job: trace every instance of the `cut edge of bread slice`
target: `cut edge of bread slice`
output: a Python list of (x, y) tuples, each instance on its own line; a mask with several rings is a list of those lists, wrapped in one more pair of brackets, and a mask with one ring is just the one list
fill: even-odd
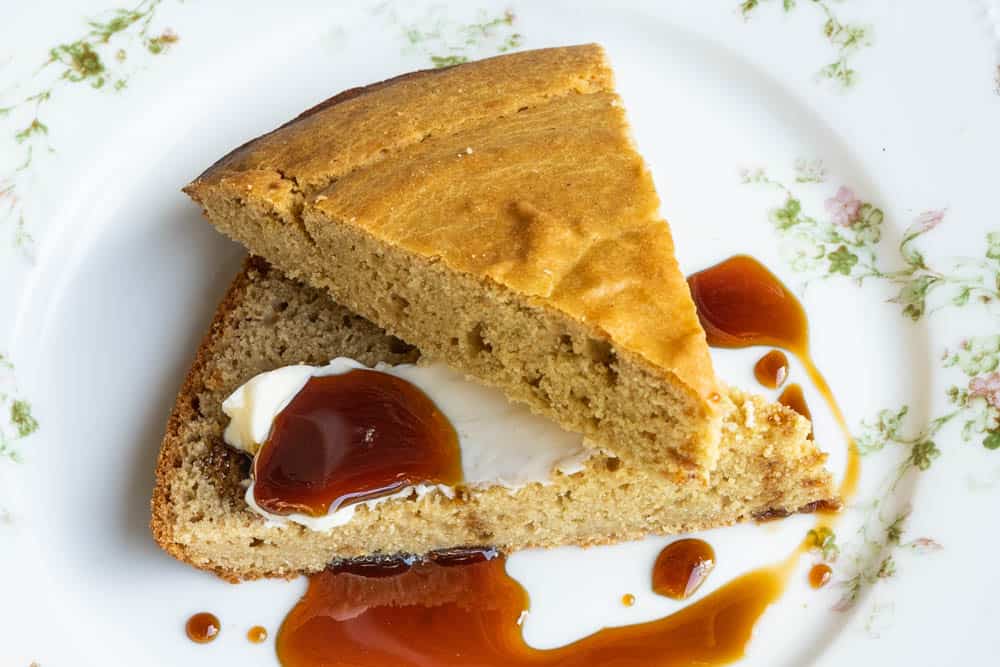
[(807, 438), (809, 423), (792, 411), (731, 388), (726, 397), (719, 467), (708, 481), (679, 465), (668, 476), (607, 454), (593, 454), (582, 472), (571, 475), (555, 473), (550, 485), (532, 484), (513, 493), (503, 488), (458, 493), (452, 500), (438, 493), (418, 500), (391, 500), (371, 509), (359, 508), (350, 523), (321, 534), (293, 524), (275, 528), (247, 507), (244, 496), (250, 458), (224, 445), (221, 401), (239, 385), (260, 372), (295, 363), (322, 364), (337, 356), (353, 357), (366, 364), (419, 362), (419, 351), (334, 302), (325, 292), (296, 283), (260, 259), (250, 258), (230, 287), (195, 357), (172, 412), (157, 463), (151, 527), (157, 543), (173, 557), (231, 581), (292, 576), (318, 571), (337, 559), (423, 553), (463, 546), (490, 546), (506, 552), (531, 547), (607, 544), (657, 534), (683, 533), (838, 504), (823, 454)]
[(224, 157), (184, 189), (218, 229), (296, 279), (328, 290), (338, 302), (438, 359), (607, 449), (665, 471), (683, 463), (706, 472), (717, 464), (722, 393), (715, 380), (706, 340), (676, 258), (669, 226), (663, 221), (651, 175), (634, 145), (603, 49), (596, 44), (521, 52), (441, 70), (417, 72), (340, 94)]

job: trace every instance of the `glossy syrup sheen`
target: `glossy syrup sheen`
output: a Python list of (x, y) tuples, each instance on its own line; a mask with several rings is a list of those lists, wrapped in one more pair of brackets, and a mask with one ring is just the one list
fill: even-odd
[(247, 633), (247, 640), (252, 643), (258, 644), (266, 641), (268, 634), (266, 628), (258, 625), (250, 628)]
[(652, 576), (652, 588), (655, 593), (674, 599), (683, 600), (694, 594), (707, 578), (715, 566), (715, 555), (711, 545), (699, 539), (681, 539), (671, 543), (662, 550), (655, 561)]
[(207, 643), (213, 641), (218, 635), (221, 627), (219, 619), (214, 615), (208, 612), (201, 612), (191, 616), (188, 620), (185, 627), (186, 633), (190, 640), (197, 643)]
[(847, 467), (839, 491), (843, 500), (849, 498), (856, 488), (860, 470), (860, 463), (857, 448), (842, 412), (828, 384), (811, 359), (809, 348), (808, 322), (805, 311), (794, 294), (783, 285), (780, 280), (758, 261), (746, 255), (737, 255), (688, 277), (688, 283), (709, 344), (714, 347), (735, 348), (763, 345), (780, 347), (791, 352), (800, 360), (816, 387), (824, 397), (848, 445)]
[(797, 355), (808, 354), (808, 322), (804, 311), (797, 299), (767, 268), (749, 256), (739, 255), (689, 277), (688, 282), (710, 345), (715, 347), (738, 348), (754, 345), (772, 345), (788, 349)]
[(808, 577), (811, 587), (815, 589), (821, 588), (829, 582), (832, 576), (832, 570), (830, 566), (826, 564), (820, 563), (815, 565), (810, 569)]
[[(801, 386), (794, 382), (784, 389), (778, 398), (778, 402), (793, 410), (807, 419), (811, 421), (812, 417)], [(813, 439), (814, 435), (810, 428), (809, 439)]]
[(760, 358), (754, 367), (754, 375), (758, 382), (763, 386), (770, 389), (776, 389), (783, 385), (788, 375), (788, 360), (785, 354), (778, 350), (772, 350)]
[(254, 499), (264, 509), (275, 514), (302, 513), (318, 517), (339, 506), (391, 494), (417, 482), (455, 485), (463, 480), (458, 438), (448, 419), (422, 391), (403, 379), (375, 371), (355, 370), (343, 374), (311, 378), (275, 419), (267, 441), (263, 445), (254, 463)]
[(757, 619), (782, 593), (786, 576), (782, 568), (765, 568), (742, 576), (694, 604), (664, 619), (628, 626), (605, 629), (569, 645), (553, 650), (537, 650), (524, 643), (518, 622), (529, 603), (525, 590), (506, 574), (503, 557), (450, 566), (426, 561), (394, 570), (387, 576), (368, 577), (333, 569), (311, 576), (307, 592), (283, 622), (276, 643), (279, 659), (284, 667), (456, 667), (460, 666), (497, 667), (541, 666), (584, 667), (613, 664), (617, 667), (671, 667), (727, 664), (742, 657)]

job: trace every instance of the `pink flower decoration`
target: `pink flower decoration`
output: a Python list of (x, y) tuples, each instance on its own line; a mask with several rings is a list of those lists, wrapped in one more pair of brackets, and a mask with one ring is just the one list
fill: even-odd
[(921, 232), (927, 232), (933, 229), (941, 223), (945, 214), (945, 210), (940, 209), (928, 210), (920, 214), (915, 220), (915, 225), (919, 227)]
[(942, 550), (943, 546), (934, 539), (926, 537), (922, 537), (916, 539), (909, 543), (909, 546), (915, 551), (919, 553), (928, 553)]
[(18, 201), (18, 199), (14, 191), (14, 187), (15, 186), (11, 185), (7, 187), (0, 188), (0, 201), (5, 199), (9, 200), (9, 204), (12, 208)]
[(858, 220), (861, 202), (854, 194), (852, 190), (844, 186), (841, 186), (834, 197), (830, 198), (825, 201), (825, 207), (830, 214), (834, 224), (845, 227), (849, 226)]
[(1000, 371), (996, 371), (988, 375), (972, 378), (969, 384), (969, 391), (971, 396), (976, 396), (985, 398), (988, 404), (1000, 410)]

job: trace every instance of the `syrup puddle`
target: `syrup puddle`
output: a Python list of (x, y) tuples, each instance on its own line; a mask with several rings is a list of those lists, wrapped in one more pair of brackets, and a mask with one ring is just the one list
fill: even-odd
[[(740, 348), (763, 345), (780, 347), (794, 355), (803, 365), (811, 381), (824, 398), (847, 444), (847, 462), (837, 491), (844, 504), (855, 494), (860, 475), (860, 457), (856, 443), (847, 425), (846, 420), (827, 382), (816, 366), (810, 354), (808, 318), (800, 302), (772, 272), (754, 258), (744, 255), (737, 255), (688, 277), (688, 283), (710, 346), (724, 348)], [(754, 367), (755, 376), (765, 387), (778, 388), (787, 378), (787, 359), (778, 351), (771, 351), (760, 359)], [(777, 401), (812, 420), (800, 384), (794, 383), (786, 386)], [(832, 570), (827, 564), (817, 564), (808, 577), (813, 588), (825, 586), (832, 577)], [(815, 529), (834, 525), (836, 515), (819, 509)], [(795, 559), (811, 546), (804, 542), (790, 558)]]
[[(414, 563), (403, 561), (359, 562), (333, 567), (310, 577), (307, 591), (281, 624), (274, 646), (284, 667), (364, 667), (389, 664), (415, 667), (552, 665), (567, 667), (604, 664), (659, 667), (728, 664), (743, 657), (756, 624), (768, 607), (780, 598), (799, 559), (812, 545), (802, 542), (783, 562), (741, 575), (681, 610), (657, 620), (601, 630), (561, 647), (548, 649), (531, 648), (523, 639), (522, 624), (530, 605), (526, 590), (506, 572), (506, 558), (489, 551), (456, 550)], [(854, 493), (859, 471), (857, 449), (831, 391), (809, 356), (807, 317), (796, 299), (765, 267), (749, 257), (737, 256), (688, 278), (710, 345), (720, 347), (779, 346), (797, 356), (826, 400), (848, 443), (848, 464), (839, 492), (844, 500)], [(651, 590), (680, 600), (692, 595), (710, 573), (716, 559), (710, 546), (699, 540), (678, 540), (665, 547), (651, 574)], [(780, 353), (771, 353), (768, 363), (756, 369), (776, 387), (786, 380), (787, 364)], [(780, 401), (808, 416), (799, 385), (787, 386)], [(825, 586), (832, 574), (827, 564), (812, 568), (809, 578), (814, 587)], [(637, 599), (629, 593), (621, 598), (622, 605), (632, 606)], [(818, 527), (833, 520), (819, 518)]]
[(723, 665), (743, 657), (757, 620), (781, 595), (798, 558), (798, 551), (782, 564), (746, 573), (682, 610), (659, 620), (602, 630), (558, 649), (538, 650), (525, 644), (519, 623), (530, 602), (524, 588), (506, 573), (504, 557), (483, 552), (456, 565), (441, 559), (404, 566), (391, 563), (384, 573), (378, 567), (330, 569), (310, 577), (307, 593), (286, 617), (275, 642), (279, 659), (284, 667), (364, 667), (390, 664), (403, 667), (558, 665), (564, 667), (612, 664), (622, 667), (670, 667), (695, 664)]
[(688, 283), (710, 346), (722, 348), (740, 348), (765, 345), (783, 348), (799, 359), (817, 390), (822, 394), (847, 443), (847, 464), (838, 492), (845, 502), (855, 493), (860, 472), (860, 463), (858, 451), (843, 414), (828, 384), (813, 362), (810, 353), (807, 315), (797, 299), (761, 262), (745, 255), (737, 255), (688, 277)]
[(311, 378), (275, 418), (270, 434), (254, 461), (254, 498), (258, 505), (274, 515), (300, 512), (317, 518), (341, 506), (385, 496), (417, 483), (439, 483), (454, 485), (462, 481), (461, 457), (457, 434), (449, 421), (422, 391), (403, 379), (377, 371), (356, 369), (342, 374)]
[[(603, 664), (661, 667), (728, 664), (743, 657), (757, 621), (771, 604), (780, 598), (800, 557), (811, 545), (803, 541), (781, 564), (756, 569), (735, 579), (678, 612), (654, 621), (603, 629), (570, 644), (552, 649), (534, 649), (524, 641), (521, 624), (530, 605), (525, 589), (506, 572), (504, 557), (488, 552), (465, 552), (411, 564), (398, 561), (332, 568), (310, 577), (307, 593), (287, 616), (276, 638), (276, 651), (284, 667), (326, 666), (361, 667), (389, 664), (412, 667), (551, 665), (566, 667)], [(845, 500), (855, 491), (859, 469), (857, 450), (832, 391), (810, 357), (807, 318), (799, 302), (763, 265), (749, 257), (739, 255), (688, 278), (710, 345), (718, 347), (778, 346), (796, 355), (828, 404), (848, 443), (848, 463), (839, 491)], [(694, 593), (711, 571), (716, 558), (710, 546), (698, 540), (679, 540), (664, 548), (651, 575), (653, 591), (682, 599)], [(776, 352), (758, 372), (772, 377), (775, 388), (785, 382), (787, 365), (783, 356)], [(800, 386), (793, 384), (786, 388), (781, 402), (808, 416)], [(823, 565), (822, 584), (830, 579), (829, 567)], [(626, 595), (621, 601), (628, 606), (636, 598)]]

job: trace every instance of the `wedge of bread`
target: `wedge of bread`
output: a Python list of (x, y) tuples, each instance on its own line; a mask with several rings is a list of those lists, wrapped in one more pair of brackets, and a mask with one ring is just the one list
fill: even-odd
[(368, 364), (417, 362), (421, 353), (333, 301), (325, 291), (303, 286), (258, 259), (250, 259), (233, 284), (219, 308), (178, 397), (159, 455), (152, 507), (152, 532), (162, 548), (178, 559), (233, 581), (266, 577), (285, 577), (322, 570), (331, 560), (380, 554), (421, 553), (459, 546), (494, 546), (504, 551), (569, 544), (590, 545), (638, 538), (645, 535), (687, 532), (762, 517), (780, 516), (836, 502), (824, 456), (807, 437), (810, 424), (792, 411), (731, 389), (720, 403), (723, 419), (718, 468), (707, 481), (679, 465), (666, 475), (611, 455), (592, 455), (583, 471), (572, 475), (555, 474), (550, 485), (532, 484), (512, 494), (504, 488), (386, 502), (372, 509), (360, 508), (348, 524), (320, 534), (294, 524), (274, 528), (247, 507), (243, 495), (249, 475), (249, 457), (224, 445), (222, 401), (234, 389), (258, 373), (294, 363), (322, 364), (337, 356), (349, 356)]
[(442, 70), (418, 72), (336, 96), (275, 131), (234, 150), (185, 188), (215, 226), (293, 277), (329, 291), (337, 301), (423, 351), (592, 440), (598, 446), (663, 473), (680, 461), (710, 471), (719, 459), (720, 399), (705, 338), (675, 256), (670, 230), (658, 213), (659, 203), (649, 171), (635, 150), (602, 48), (590, 45), (518, 53)]

